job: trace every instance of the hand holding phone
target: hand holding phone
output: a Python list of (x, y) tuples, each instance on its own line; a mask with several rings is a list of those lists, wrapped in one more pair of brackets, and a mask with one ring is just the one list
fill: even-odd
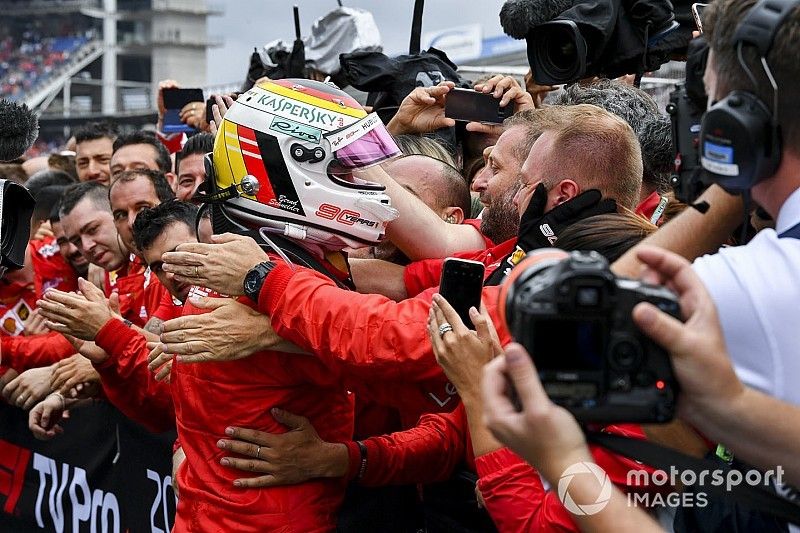
[(480, 308), (481, 296), (483, 285), (485, 267), (481, 262), (454, 258), (450, 257), (444, 260), (439, 290), (439, 294), (448, 301), (468, 328), (474, 330), (475, 328), (469, 315), (470, 307)]
[(500, 107), (500, 99), (494, 97), (493, 93), (484, 93), (469, 89), (454, 88), (447, 95), (445, 105), (445, 117), (458, 121), (500, 124), (514, 113), (513, 105), (509, 102), (505, 107)]
[(182, 88), (163, 88), (162, 93), (163, 101), (165, 110), (162, 129), (164, 133), (168, 133), (185, 132), (190, 133), (196, 130), (183, 122), (180, 117), (181, 110), (188, 104), (194, 102), (201, 102), (205, 101), (202, 89), (196, 88), (180, 89)]

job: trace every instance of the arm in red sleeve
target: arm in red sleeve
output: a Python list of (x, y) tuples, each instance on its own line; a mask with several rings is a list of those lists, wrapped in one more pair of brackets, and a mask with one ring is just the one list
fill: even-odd
[(475, 463), (479, 477), (478, 486), (484, 501), (485, 507), (498, 529), (500, 533), (517, 533), (533, 531), (563, 531), (576, 532), (580, 530), (572, 519), (569, 512), (561, 503), (553, 492), (545, 490), (537, 472), (509, 449), (505, 448), (475, 458)]
[(443, 259), (427, 259), (413, 262), (407, 265), (403, 272), (403, 278), (408, 297), (414, 297), (429, 288), (438, 286), (441, 278), (441, 274), (443, 267)]
[[(367, 460), (366, 469), (359, 483), (365, 486), (380, 486), (402, 484), (432, 483), (449, 479), (457, 465), (464, 460), (466, 422), (463, 408), (458, 408), (453, 413), (424, 415), (420, 419), (418, 425), (411, 429), (382, 436), (372, 437), (362, 441), (367, 450)], [(350, 457), (350, 467), (349, 478), (355, 478), (361, 466), (357, 443), (347, 443)]]
[(155, 434), (175, 428), (175, 415), (169, 384), (162, 382), (158, 382), (148, 368), (148, 357), (149, 353), (144, 336), (127, 326), (117, 318), (108, 321), (98, 333), (95, 343), (109, 354), (109, 359), (94, 366), (100, 375), (103, 389), (110, 402), (125, 415)]
[(48, 366), (73, 355), (76, 351), (70, 342), (59, 333), (52, 332), (44, 334), (29, 336), (0, 336), (0, 351), (3, 365), (14, 369), (20, 373), (28, 369)]
[(301, 268), (294, 271), (284, 264), (278, 264), (269, 274), (260, 293), (258, 309), (272, 318), (272, 325), (277, 334), (314, 354), (327, 363), (345, 366), (350, 376), (366, 379), (383, 379), (415, 382), (441, 376), (441, 370), (435, 360), (426, 329), (427, 319), (430, 306), (430, 294), (426, 299), (416, 298), (395, 302), (381, 295), (361, 294), (339, 288), (328, 278), (312, 270)]

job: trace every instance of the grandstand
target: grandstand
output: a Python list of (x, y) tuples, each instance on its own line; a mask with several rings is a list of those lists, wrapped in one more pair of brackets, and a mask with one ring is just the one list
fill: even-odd
[(159, 79), (179, 79), (187, 86), (203, 86), (206, 82), (206, 52), (208, 47), (220, 44), (219, 39), (209, 38), (206, 28), (207, 17), (222, 13), (219, 8), (210, 6), (202, 0), (0, 0), (0, 97), (26, 103), (39, 112), (43, 138), (66, 137), (71, 128), (85, 121), (114, 116), (119, 122), (139, 125), (154, 121), (156, 84)]

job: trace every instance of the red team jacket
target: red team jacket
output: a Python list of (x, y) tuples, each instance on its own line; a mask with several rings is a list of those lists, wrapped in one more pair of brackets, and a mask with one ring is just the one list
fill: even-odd
[[(228, 453), (217, 447), (217, 441), (224, 436), (226, 427), (233, 425), (281, 434), (287, 430), (270, 415), (270, 408), (278, 407), (307, 417), (324, 440), (334, 442), (350, 440), (353, 430), (353, 397), (343, 388), (341, 376), (334, 367), (313, 356), (266, 351), (236, 361), (173, 365), (171, 383), (179, 440), (187, 458), (176, 473), (181, 493), (173, 532), (256, 532), (267, 531), (292, 532), (332, 531), (335, 527), (339, 507), (343, 499), (346, 479), (313, 480), (299, 485), (250, 490), (237, 489), (232, 482), (243, 474), (220, 465), (218, 460)], [(183, 315), (206, 313), (186, 303)], [(221, 297), (215, 293), (193, 287), (193, 294)]]
[(41, 240), (33, 240), (29, 241), (30, 255), (34, 272), (34, 281), (36, 297), (40, 298), (47, 289), (54, 288), (64, 292), (71, 292), (77, 290), (78, 286), (77, 282), (78, 276), (74, 269), (62, 256), (55, 237), (46, 237)]
[(171, 298), (163, 286), (138, 257), (131, 255), (131, 261), (124, 267), (116, 271), (106, 273), (106, 285), (105, 289), (106, 297), (115, 292), (119, 295), (120, 305), (120, 312), (122, 316), (142, 328), (152, 316), (164, 320), (171, 318), (173, 312), (171, 304), (167, 304)]
[[(431, 299), (437, 289), (430, 289), (418, 297), (396, 302), (378, 294), (347, 294), (327, 278), (314, 271), (300, 268), (295, 271), (280, 264), (269, 274), (259, 299), (258, 311), (270, 316), (276, 333), (341, 371), (348, 389), (359, 395), (365, 395), (378, 404), (396, 407), (400, 412), (403, 428), (412, 427), (423, 413), (452, 411), (458, 403), (457, 393), (436, 362), (427, 333), (427, 320)], [(496, 305), (499, 287), (485, 287), (483, 300), (495, 323), (500, 323)], [(503, 344), (511, 340), (503, 327), (497, 331)]]

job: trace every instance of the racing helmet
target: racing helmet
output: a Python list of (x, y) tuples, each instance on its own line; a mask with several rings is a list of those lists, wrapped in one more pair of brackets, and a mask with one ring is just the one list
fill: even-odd
[(369, 114), (350, 96), (331, 84), (304, 79), (285, 79), (264, 82), (241, 94), (224, 116), (216, 135), (213, 153), (207, 158), (206, 201), (213, 204), (212, 219), (215, 231), (227, 231), (233, 229), (262, 229), (319, 245), (329, 250), (374, 245), (384, 238), (386, 224), (398, 216), (383, 185), (357, 178), (353, 173), (399, 155), (400, 151), (376, 114)]

